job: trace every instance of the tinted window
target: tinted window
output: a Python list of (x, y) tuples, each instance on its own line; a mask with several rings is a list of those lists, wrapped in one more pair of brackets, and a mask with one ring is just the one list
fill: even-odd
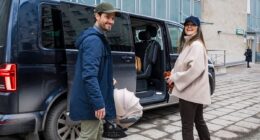
[(10, 8), (11, 0), (1, 0), (0, 5), (0, 60), (2, 60), (3, 55), (4, 47), (6, 44), (7, 29), (8, 23), (8, 19), (10, 11)]
[(111, 31), (107, 33), (107, 37), (109, 42), (111, 46), (112, 51), (121, 51), (128, 52), (132, 50), (133, 42), (132, 42), (130, 26), (128, 20), (128, 15), (122, 14), (121, 14), (117, 16), (115, 20), (115, 24), (113, 26)]
[[(93, 11), (93, 7), (89, 7), (81, 5), (70, 4), (66, 3), (62, 3), (61, 7), (62, 11), (63, 28), (64, 32), (64, 39), (66, 48), (71, 49), (75, 49), (75, 48), (74, 44), (76, 39), (80, 34), (82, 31), (89, 27), (93, 26), (95, 22), (95, 19)], [(130, 36), (130, 27), (128, 23), (128, 16), (124, 14), (117, 14), (117, 17), (116, 17), (114, 26), (112, 27), (112, 31), (108, 32), (106, 35), (111, 47), (112, 51), (131, 51), (132, 44)]]
[(170, 53), (177, 53), (178, 48), (179, 44), (179, 40), (181, 35), (182, 29), (179, 27), (174, 26), (172, 25), (168, 25), (168, 29), (171, 41)]
[(93, 8), (91, 7), (87, 7), (85, 6), (72, 4), (62, 3), (61, 6), (62, 14), (62, 18), (64, 34), (64, 43), (67, 49), (75, 49), (75, 48), (74, 44), (76, 39), (80, 34), (83, 30), (94, 25), (94, 21)]
[(41, 21), (41, 27), (42, 33), (41, 31), (42, 40), (41, 40), (43, 47), (44, 47), (52, 49), (62, 49), (64, 48), (63, 41), (63, 35), (60, 11), (57, 6), (49, 5), (42, 5), (42, 9), (41, 14), (42, 12)]

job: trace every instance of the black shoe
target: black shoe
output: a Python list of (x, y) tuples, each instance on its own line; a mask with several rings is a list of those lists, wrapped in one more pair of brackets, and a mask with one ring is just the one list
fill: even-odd
[(105, 120), (105, 122), (103, 126), (104, 131), (102, 136), (106, 138), (123, 138), (127, 136), (122, 128), (117, 125), (116, 123), (108, 121), (109, 120)]

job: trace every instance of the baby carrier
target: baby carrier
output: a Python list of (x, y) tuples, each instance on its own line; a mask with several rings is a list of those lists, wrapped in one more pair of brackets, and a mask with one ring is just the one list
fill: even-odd
[(134, 92), (129, 91), (126, 88), (122, 89), (114, 89), (114, 98), (116, 110), (117, 120), (117, 124), (121, 126), (123, 128), (127, 128), (132, 125), (139, 120), (142, 116), (143, 112), (143, 108), (140, 104), (139, 100), (140, 99), (135, 96)]

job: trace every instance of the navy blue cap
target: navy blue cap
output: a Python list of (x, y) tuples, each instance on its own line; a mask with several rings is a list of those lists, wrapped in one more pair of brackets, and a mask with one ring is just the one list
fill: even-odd
[(187, 17), (185, 20), (184, 25), (188, 23), (189, 22), (191, 22), (197, 26), (200, 26), (200, 22), (199, 18), (194, 16), (189, 16), (191, 17)]

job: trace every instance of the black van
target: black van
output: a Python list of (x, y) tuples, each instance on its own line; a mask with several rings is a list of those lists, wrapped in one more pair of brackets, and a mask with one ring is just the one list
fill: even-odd
[[(0, 135), (6, 135), (20, 133), (32, 134), (43, 133), (46, 140), (70, 139), (73, 140), (79, 134), (80, 126), (68, 120), (67, 100), (69, 96), (69, 89), (73, 76), (75, 63), (77, 54), (77, 50), (74, 45), (76, 37), (86, 28), (94, 25), (93, 7), (89, 6), (66, 2), (58, 0), (1, 0), (0, 5), (0, 103)], [(166, 71), (170, 71), (173, 66), (178, 55), (176, 52), (178, 42), (183, 26), (178, 23), (123, 12), (117, 15), (116, 21), (111, 32), (106, 35), (112, 48), (114, 76), (117, 81), (117, 88), (125, 88), (136, 93), (145, 109), (153, 108), (178, 103), (177, 99), (167, 93), (167, 87), (162, 74)], [(209, 60), (209, 82), (211, 89), (212, 94), (215, 87), (215, 74), (213, 65)]]

